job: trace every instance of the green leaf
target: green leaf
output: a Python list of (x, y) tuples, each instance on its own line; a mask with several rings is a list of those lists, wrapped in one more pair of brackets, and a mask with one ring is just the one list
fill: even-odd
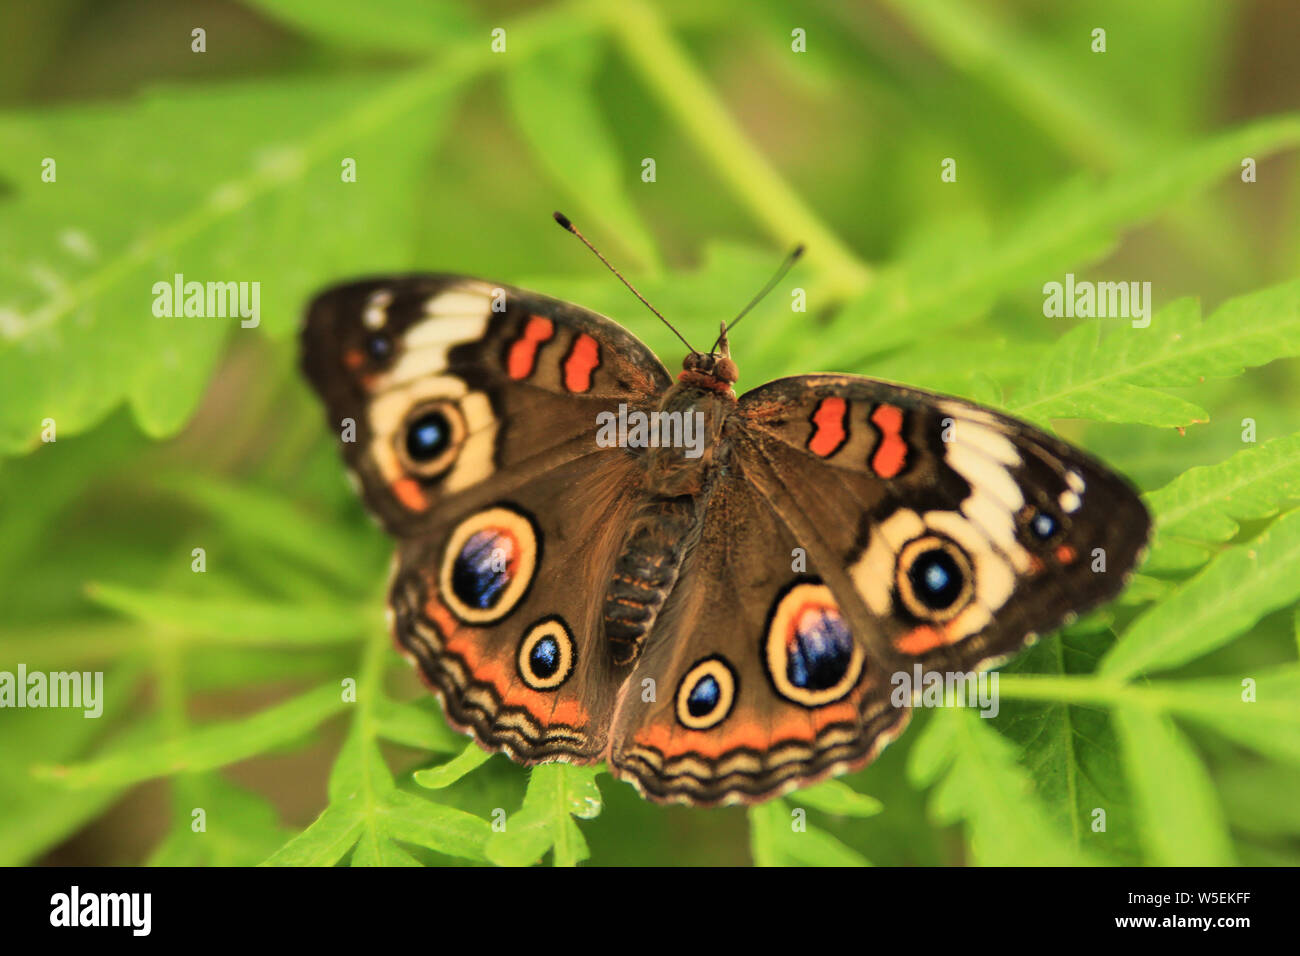
[(1184, 298), (1157, 311), (1146, 328), (1134, 328), (1126, 322), (1105, 336), (1102, 329), (1116, 320), (1100, 319), (1085, 323), (1064, 336), (1042, 362), (1036, 374), (1019, 389), (1008, 406), (1012, 413), (1038, 421), (1054, 418), (1078, 418), (1157, 425), (1181, 426), (1208, 420), (1208, 414), (1184, 400), (1158, 392), (1156, 388), (1194, 385), (1208, 378), (1232, 377), (1249, 367), (1300, 354), (1300, 281), (1294, 281), (1238, 297), (1223, 304), (1203, 323), (1196, 302)]
[(367, 544), (355, 535), (342, 530), (338, 524), (307, 514), (298, 502), (286, 494), (267, 491), (245, 484), (238, 484), (205, 475), (189, 473), (173, 473), (159, 478), (157, 483), (168, 492), (205, 511), (225, 530), (252, 547), (270, 547), (343, 584), (356, 583), (358, 566), (357, 553)]
[(1185, 569), (1203, 564), (1213, 552), (1212, 546), (1231, 540), (1240, 532), (1240, 521), (1255, 521), (1273, 517), (1284, 503), (1300, 498), (1300, 433), (1247, 448), (1217, 464), (1191, 468), (1163, 487), (1144, 496), (1155, 520), (1156, 533), (1145, 568), (1165, 570)]
[(654, 243), (631, 200), (627, 187), (635, 179), (640, 166), (622, 158), (593, 95), (594, 75), (599, 51), (594, 39), (586, 38), (572, 45), (564, 58), (535, 58), (506, 73), (505, 80), (511, 114), (542, 167), (579, 207), (574, 217), (590, 235), (610, 235), (625, 245), (643, 267), (658, 261)]
[[(1021, 749), (1019, 761), (1030, 773), (1035, 791), (1050, 821), (1078, 852), (1090, 852), (1114, 862), (1137, 863), (1139, 850), (1129, 796), (1122, 771), (1119, 744), (1108, 712), (1100, 706), (1066, 701), (1022, 701), (1000, 691), (1009, 671), (1018, 674), (1091, 675), (1114, 638), (1107, 626), (1092, 627), (1084, 620), (1041, 642), (999, 672), (999, 712), (992, 725)], [(1104, 832), (1093, 830), (1097, 808), (1107, 809), (1107, 826)]]
[(372, 842), (364, 841), (358, 844), (350, 862), (353, 867), (402, 867), (417, 868), (423, 865), (406, 850), (389, 839)]
[(484, 750), (472, 741), (461, 753), (448, 762), (439, 766), (418, 771), (413, 776), (414, 781), (421, 786), (430, 789), (441, 789), (447, 787), (486, 762), (493, 755)]
[(355, 846), (351, 864), (359, 866), (415, 865), (416, 861), (394, 841), (411, 843), (462, 859), (481, 860), (489, 829), (487, 822), (466, 812), (421, 799), (397, 789), (377, 747), (355, 726), (338, 758), (330, 782), (330, 803), (313, 824), (265, 860), (268, 866), (327, 866), (337, 863)]
[(344, 0), (242, 0), (242, 2), (289, 26), (328, 43), (350, 48), (426, 52), (447, 46), (451, 41), (462, 41), (472, 36), (485, 36), (486, 32), (478, 33), (472, 18), (462, 4), (448, 0), (372, 0), (364, 17), (357, 17), (355, 6)]
[(1139, 673), (1171, 668), (1214, 650), (1246, 631), (1267, 613), (1300, 600), (1300, 576), (1294, 572), (1300, 565), (1300, 511), (1292, 511), (1278, 520), (1254, 540), (1225, 550), (1170, 597), (1144, 613), (1124, 633), (1102, 661), (1098, 674), (1111, 679), (1128, 679)]
[(1058, 141), (1069, 154), (1106, 167), (1116, 162), (1146, 130), (1146, 125), (1119, 125), (1100, 85), (1079, 83), (1076, 69), (1067, 73), (1060, 68), (1061, 54), (1041, 37), (1030, 38), (992, 12), (972, 3), (949, 0), (887, 0), (891, 11), (904, 20), (928, 46), (959, 70), (984, 83), (1035, 120), (1042, 132)]
[[(133, 656), (104, 674), (104, 704), (102, 717), (89, 719), (78, 709), (3, 710), (0, 738), (0, 816), (0, 866), (14, 866), (28, 863), (69, 837), (106, 810), (122, 795), (122, 785), (72, 789), (31, 774), (31, 767), (39, 761), (74, 761), (102, 736), (115, 730), (138, 693), (142, 668)], [(111, 741), (114, 746), (130, 747), (146, 745), (157, 738), (157, 721), (149, 719), (113, 734)]]
[(316, 820), (268, 858), (264, 865), (293, 867), (316, 866), (332, 866), (342, 859), (356, 843), (363, 828), (363, 821), (360, 817), (341, 808), (327, 807)]
[(387, 740), (407, 746), (438, 753), (454, 753), (465, 747), (465, 737), (448, 727), (441, 714), (440, 707), (436, 700), (428, 699), (399, 703), (385, 697), (375, 703), (374, 721), (377, 735)]
[(1063, 835), (1051, 822), (1034, 793), (1029, 776), (1017, 762), (1013, 747), (983, 719), (967, 708), (938, 708), (914, 748), (908, 766), (908, 777), (918, 786), (935, 785), (929, 808), (932, 818), (939, 824), (965, 823), (973, 859), (978, 865), (1077, 865), (1089, 860), (1071, 847)]
[(1042, 701), (1061, 700), (1106, 707), (1132, 706), (1189, 719), (1219, 734), (1276, 759), (1300, 763), (1300, 665), (1293, 664), (1234, 677), (1214, 677), (1195, 680), (1120, 683), (1089, 678), (1056, 677), (1035, 675), (1003, 675), (999, 691), (1004, 698)]
[(540, 764), (532, 770), (523, 803), (519, 812), (507, 818), (504, 831), (494, 832), (487, 844), (487, 859), (502, 866), (521, 866), (536, 863), (549, 850), (553, 850), (554, 866), (572, 866), (588, 857), (589, 851), (585, 839), (572, 817), (591, 820), (602, 810), (600, 792), (595, 782), (596, 768), (556, 764)]
[[(186, 281), (259, 282), (260, 329), (282, 333), (294, 327), (305, 296), (341, 271), (392, 267), (409, 256), (415, 237), (415, 207), (405, 189), (445, 116), (446, 94), (466, 73), (451, 68), (395, 84), (363, 79), (262, 82), (201, 89), (157, 91), (130, 105), (46, 109), (32, 115), (0, 115), (0, 176), (24, 186), (7, 205), (9, 227), (0, 239), (0, 280), (8, 288), (6, 334), (0, 340), (0, 375), (13, 399), (0, 405), (0, 453), (30, 449), (45, 417), (55, 418), (61, 438), (87, 429), (126, 397), (145, 432), (158, 438), (178, 430), (197, 406), (227, 335), (255, 335), (238, 317), (155, 317), (153, 286), (189, 269)], [(43, 155), (63, 162), (57, 184), (36, 183), (27, 171)], [(340, 156), (357, 160), (357, 183), (341, 183)], [(129, 216), (103, 196), (134, 195)], [(361, 250), (352, 238), (360, 233), (371, 237)]]
[[(251, 866), (261, 861), (286, 840), (287, 833), (280, 823), (274, 806), (263, 797), (235, 785), (214, 773), (184, 778), (183, 799), (173, 796), (175, 822), (170, 833), (150, 857), (149, 864), (155, 866)], [(196, 830), (195, 810), (203, 810), (202, 829)]]
[[(1238, 168), (1242, 156), (1260, 157), (1300, 144), (1300, 118), (1290, 115), (1255, 122), (1194, 145), (1139, 158), (1102, 182), (1089, 175), (1079, 177), (1033, 205), (1000, 236), (974, 246), (955, 236), (951, 250), (940, 257), (934, 248), (922, 248), (918, 262), (898, 264), (880, 272), (868, 293), (848, 305), (820, 335), (806, 337), (804, 349), (792, 351), (788, 342), (773, 343), (772, 349), (793, 369), (854, 369), (876, 353), (973, 319), (997, 294), (1014, 290), (1040, 292), (1045, 276), (1063, 279), (1064, 271), (1104, 257), (1123, 229), (1188, 196), (1197, 193)], [(953, 265), (945, 270), (924, 263), (944, 258)]]
[(1002, 387), (1023, 378), (1040, 364), (1048, 348), (1047, 344), (1024, 341), (1013, 341), (1000, 336), (975, 338), (963, 342), (961, 349), (935, 349), (929, 341), (910, 345), (871, 364), (870, 372), (872, 377), (987, 403), (1003, 404)]
[(1137, 707), (1119, 707), (1115, 719), (1140, 820), (1139, 834), (1151, 862), (1158, 865), (1205, 866), (1232, 865), (1233, 857), (1224, 816), (1208, 774), (1189, 743), (1168, 717)]
[(147, 746), (135, 746), (115, 750), (88, 762), (63, 766), (42, 765), (33, 770), (41, 779), (58, 782), (72, 788), (120, 786), (174, 773), (214, 769), (296, 741), (346, 706), (338, 685), (326, 685), (246, 718), (220, 722), (195, 730), (179, 738)]
[[(794, 800), (774, 799), (750, 809), (751, 851), (755, 864), (761, 866), (870, 866), (865, 857), (827, 832), (806, 822), (807, 811), (800, 807), (791, 807), (806, 794), (819, 787), (800, 792)], [(832, 797), (830, 801), (834, 804), (838, 798)]]
[(846, 783), (840, 780), (830, 780), (801, 790), (787, 798), (788, 803), (805, 804), (823, 812), (837, 815), (857, 817), (871, 817), (883, 811), (883, 805), (873, 797), (855, 791)]
[(830, 780), (798, 791), (783, 799), (774, 799), (749, 810), (751, 853), (756, 864), (762, 866), (867, 866), (870, 862), (858, 851), (848, 846), (825, 830), (810, 823), (807, 818), (807, 807), (829, 814), (862, 818), (874, 816), (883, 810), (881, 803), (873, 797), (859, 793), (841, 780)]
[[(1165, 599), (1174, 591), (1174, 585), (1167, 580), (1139, 573), (1134, 574), (1126, 588), (1116, 600), (1117, 604), (1133, 606), (1146, 604)], [(1149, 565), (1143, 564), (1144, 569)]]
[(1300, 665), (1294, 665), (1228, 678), (1211, 678), (1155, 684), (1154, 704), (1267, 756), (1300, 765)]
[(1264, 763), (1253, 759), (1232, 762), (1216, 770), (1215, 781), (1221, 794), (1225, 812), (1233, 829), (1268, 837), (1300, 835), (1300, 800), (1278, 800), (1276, 795), (1300, 793), (1300, 767), (1282, 764)]
[(386, 709), (382, 692), (384, 668), (389, 656), (387, 641), (371, 640), (365, 646), (356, 688), (356, 703), (351, 727), (332, 769), (328, 787), (328, 804), (313, 825), (268, 858), (268, 865), (334, 865), (354, 848), (351, 864), (361, 866), (407, 866), (417, 862), (397, 842), (413, 843), (452, 857), (482, 861), (490, 826), (486, 821), (458, 809), (438, 804), (399, 790), (377, 744)]
[(358, 604), (337, 605), (317, 603), (298, 605), (241, 599), (185, 596), (106, 583), (94, 583), (87, 587), (87, 596), (95, 602), (158, 628), (182, 635), (240, 645), (316, 645), (355, 642), (372, 624), (376, 611)]
[(413, 796), (402, 791), (393, 791), (382, 804), (380, 817), (383, 827), (391, 838), (414, 844), (462, 859), (482, 860), (490, 829), (487, 821), (460, 810)]

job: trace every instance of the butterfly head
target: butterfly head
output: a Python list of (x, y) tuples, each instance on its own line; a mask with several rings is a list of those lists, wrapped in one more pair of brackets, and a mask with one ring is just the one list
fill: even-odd
[(730, 356), (729, 345), (726, 334), (726, 323), (723, 323), (722, 331), (712, 351), (705, 353), (692, 350), (683, 360), (683, 370), (679, 380), (721, 392), (729, 392), (732, 386), (738, 379), (738, 368), (735, 362)]

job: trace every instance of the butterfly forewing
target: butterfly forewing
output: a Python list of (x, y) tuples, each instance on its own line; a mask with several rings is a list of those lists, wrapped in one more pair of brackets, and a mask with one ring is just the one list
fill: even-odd
[(858, 377), (816, 375), (778, 380), (742, 396), (739, 406), (751, 426), (749, 450), (767, 465), (751, 472), (835, 582), (835, 588), (876, 654), (917, 658), (939, 670), (962, 671), (986, 665), (1015, 651), (1028, 640), (1119, 594), (1137, 562), (1149, 535), (1149, 516), (1132, 486), (1086, 454), (1032, 426), (962, 400)]
[(522, 484), (556, 464), (595, 450), (593, 421), (597, 410), (612, 403), (649, 404), (671, 379), (654, 354), (618, 325), (594, 313), (545, 297), (461, 276), (421, 275), (355, 281), (326, 290), (312, 301), (303, 334), (303, 368), (325, 402), (330, 427), (339, 436), (345, 460), (361, 484), (368, 507), (397, 535), (413, 533), (454, 496), (490, 480), (501, 486)]

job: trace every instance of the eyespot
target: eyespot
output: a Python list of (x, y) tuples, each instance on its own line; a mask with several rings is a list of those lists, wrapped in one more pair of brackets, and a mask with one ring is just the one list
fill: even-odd
[(574, 639), (565, 622), (556, 615), (538, 621), (527, 630), (520, 645), (517, 661), (520, 675), (527, 686), (536, 690), (553, 690), (562, 685), (573, 671), (576, 658)]
[(364, 343), (366, 353), (374, 360), (378, 362), (386, 361), (393, 353), (393, 343), (387, 334), (375, 333), (367, 336)]
[(774, 604), (760, 650), (770, 680), (780, 696), (807, 707), (817, 707), (832, 703), (846, 696), (858, 682), (864, 665), (864, 652), (855, 640), (829, 588), (820, 583), (796, 583), (779, 595)]
[(719, 725), (729, 714), (735, 701), (737, 681), (734, 672), (722, 656), (713, 656), (699, 661), (690, 668), (679, 684), (676, 695), (676, 711), (679, 722), (688, 729), (703, 730)]
[(907, 572), (912, 588), (912, 593), (926, 606), (935, 610), (945, 609), (953, 604), (959, 596), (962, 586), (962, 573), (955, 559), (941, 548), (934, 548), (918, 555)]
[(1032, 536), (1041, 541), (1049, 541), (1054, 537), (1060, 528), (1060, 524), (1055, 517), (1045, 511), (1033, 511), (1027, 521), (1027, 526)]
[(907, 610), (922, 620), (940, 622), (952, 619), (969, 604), (975, 592), (971, 564), (965, 553), (951, 540), (935, 535), (927, 535), (907, 543), (900, 552), (897, 568), (897, 589)]
[(397, 436), (400, 457), (405, 467), (419, 478), (434, 478), (448, 470), (454, 462), (466, 435), (464, 418), (455, 403), (447, 401), (430, 404), (423, 404), (411, 410)]
[(540, 558), (539, 538), (532, 518), (512, 507), (501, 505), (476, 513), (460, 523), (448, 539), (441, 561), (439, 581), (441, 597), (456, 617), (464, 623), (480, 625), (501, 621), (519, 604), (532, 581)]
[(406, 442), (407, 452), (413, 461), (423, 463), (438, 457), (451, 443), (451, 428), (446, 416), (438, 410), (432, 410), (423, 415), (408, 426)]

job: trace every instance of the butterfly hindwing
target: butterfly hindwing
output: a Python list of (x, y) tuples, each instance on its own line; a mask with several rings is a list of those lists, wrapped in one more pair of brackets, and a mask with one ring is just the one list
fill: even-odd
[(620, 701), (611, 742), (610, 768), (652, 800), (707, 805), (757, 801), (866, 763), (904, 728), (911, 711), (890, 705), (888, 673), (856, 637), (829, 588), (812, 567), (797, 560), (798, 539), (756, 487), (741, 460), (714, 489), (702, 521), (700, 539), (687, 558), (675, 588)]
[[(628, 670), (614, 663), (602, 641), (600, 608), (584, 586), (560, 587), (560, 581), (606, 580), (611, 573), (636, 497), (637, 472), (617, 456), (604, 456), (595, 461), (575, 460), (502, 498), (486, 486), (466, 498), (450, 519), (401, 544), (390, 592), (395, 640), (442, 701), (449, 721), (490, 750), (504, 749), (516, 760), (527, 763), (551, 760), (594, 762), (605, 749), (615, 695)], [(601, 521), (573, 521), (591, 508), (601, 515)]]

